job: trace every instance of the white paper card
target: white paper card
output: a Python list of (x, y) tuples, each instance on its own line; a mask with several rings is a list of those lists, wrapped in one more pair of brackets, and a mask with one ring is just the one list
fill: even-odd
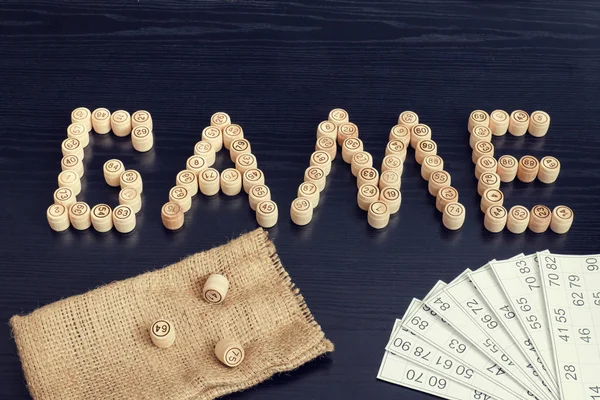
[[(378, 379), (409, 388), (450, 400), (469, 400), (473, 399), (482, 400), (494, 400), (489, 396), (450, 379), (444, 377), (403, 358), (386, 351), (383, 358), (377, 377)], [(396, 320), (392, 335), (399, 329), (401, 320)]]
[[(449, 323), (456, 332), (459, 332), (477, 348), (500, 366), (505, 371), (513, 377), (521, 386), (525, 388), (533, 386), (526, 376), (509, 356), (503, 352), (498, 344), (485, 333), (471, 317), (464, 312), (456, 301), (443, 289), (425, 303)], [(449, 284), (448, 286), (461, 282), (467, 279), (466, 275)], [(530, 390), (531, 395), (537, 394), (535, 397), (540, 398), (539, 394), (535, 390)]]
[(555, 361), (562, 400), (578, 400), (583, 399), (600, 400), (600, 270), (600, 256), (575, 256), (538, 253), (539, 265), (547, 315), (551, 329), (550, 331), (554, 349)]
[(547, 385), (553, 397), (558, 399), (558, 387), (554, 379), (550, 374), (547, 367), (539, 356), (531, 339), (517, 317), (514, 310), (502, 289), (493, 272), (489, 264), (469, 274), (471, 281), (496, 317), (504, 326), (512, 341), (516, 344), (531, 363), (536, 366), (536, 369), (543, 379), (545, 385)]
[[(449, 355), (420, 338), (415, 334), (402, 327), (395, 331), (385, 349), (397, 355), (398, 355), (445, 377), (454, 380), (488, 395), (498, 399), (507, 398), (518, 398), (499, 385), (494, 380), (490, 380), (487, 376), (465, 364), (460, 357)], [(412, 313), (411, 308), (420, 307), (421, 303), (417, 301), (413, 301), (406, 314)]]
[(491, 268), (507, 298), (523, 327), (531, 339), (538, 354), (554, 380), (558, 384), (554, 359), (552, 340), (551, 340), (538, 264), (537, 255), (531, 255), (512, 260), (490, 262)]
[[(462, 362), (497, 384), (518, 398), (528, 400), (534, 398), (532, 394), (504, 371), (497, 363), (489, 358), (460, 333), (456, 331), (444, 320), (426, 305), (420, 304), (413, 313), (408, 313), (401, 326), (415, 333), (418, 337), (441, 350), (447, 355), (458, 357)], [(435, 287), (443, 287), (443, 283), (439, 282)], [(494, 396), (493, 389), (487, 389)], [(415, 298), (412, 302), (419, 302)], [(435, 289), (431, 293), (436, 294)]]

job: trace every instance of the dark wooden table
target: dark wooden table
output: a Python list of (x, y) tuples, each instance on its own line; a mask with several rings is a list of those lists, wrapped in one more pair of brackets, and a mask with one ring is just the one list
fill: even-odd
[[(0, 238), (0, 360), (0, 392), (3, 398), (26, 399), (28, 394), (7, 321), (12, 315), (177, 261), (186, 255), (210, 248), (257, 226), (246, 196), (195, 199), (182, 230), (173, 234), (162, 227), (159, 214), (168, 192), (213, 112), (226, 110), (244, 129), (281, 211), (279, 223), (271, 231), (283, 261), (328, 337), (336, 344), (336, 353), (230, 398), (249, 399), (329, 399), (338, 398), (423, 399), (429, 396), (374, 379), (395, 317), (401, 317), (412, 297), (422, 297), (438, 279), (450, 280), (467, 267), (476, 268), (489, 260), (546, 249), (566, 253), (597, 253), (600, 221), (598, 112), (600, 85), (600, 4), (592, 1), (357, 1), (102, 1), (4, 0), (0, 6), (0, 178), (2, 183)], [(405, 164), (402, 187), (402, 208), (384, 231), (372, 230), (356, 204), (356, 183), (339, 154), (311, 225), (301, 228), (290, 223), (289, 209), (314, 147), (316, 128), (334, 106), (347, 109), (376, 165), (380, 166), (388, 133), (402, 110), (414, 109), (429, 126), (468, 215), (462, 231), (445, 231), (411, 152)], [(142, 173), (144, 181), (143, 206), (135, 232), (128, 234), (67, 231), (59, 235), (49, 229), (45, 217), (60, 168), (60, 144), (65, 136), (71, 110), (78, 106), (151, 111), (154, 120), (155, 148), (147, 154), (133, 153), (129, 138), (94, 135), (86, 152), (82, 199), (92, 205), (103, 201), (116, 206), (118, 191), (105, 185), (100, 166), (114, 156)], [(474, 109), (545, 110), (553, 117), (549, 134), (543, 138), (506, 136), (495, 140), (496, 154), (557, 156), (563, 168), (556, 184), (503, 184), (507, 205), (565, 204), (575, 209), (575, 222), (569, 234), (490, 234), (484, 229), (466, 128), (468, 114)], [(219, 154), (217, 168), (232, 166), (226, 153)]]

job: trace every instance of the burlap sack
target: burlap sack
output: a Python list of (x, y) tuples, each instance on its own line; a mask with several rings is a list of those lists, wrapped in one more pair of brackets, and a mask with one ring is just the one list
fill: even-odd
[[(10, 320), (29, 390), (33, 398), (41, 400), (98, 399), (210, 399), (253, 386), (279, 372), (291, 370), (326, 352), (333, 351), (333, 344), (326, 338), (281, 264), (274, 246), (261, 228), (217, 248), (194, 255), (168, 267), (104, 286), (84, 294), (68, 298), (43, 307), (26, 316), (15, 316)], [(238, 338), (247, 353), (244, 362), (236, 368), (225, 367), (214, 357), (214, 345), (223, 337)], [(230, 279), (230, 289), (225, 301), (219, 305), (210, 305), (202, 299), (202, 286), (208, 275), (215, 272), (222, 273)], [(150, 324), (158, 318), (167, 318), (175, 324), (176, 344), (166, 350), (152, 345), (148, 332)]]

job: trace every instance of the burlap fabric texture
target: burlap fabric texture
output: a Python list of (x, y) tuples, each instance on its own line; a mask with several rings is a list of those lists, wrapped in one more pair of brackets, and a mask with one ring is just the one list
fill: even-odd
[[(258, 229), (233, 240), (227, 244), (189, 257), (165, 268), (122, 281), (112, 283), (89, 292), (52, 303), (24, 316), (13, 316), (10, 321), (29, 390), (35, 400), (105, 399), (210, 399), (248, 388), (267, 379), (277, 372), (289, 371), (324, 353), (333, 351), (333, 344), (326, 338), (280, 261), (275, 248), (265, 231)], [(246, 358), (239, 367), (229, 368), (220, 363), (214, 355), (214, 345), (224, 337), (238, 339), (246, 351)], [(221, 305), (212, 305), (202, 300), (202, 285), (210, 273), (221, 273), (228, 277), (230, 284), (229, 294)], [(176, 343), (166, 350), (152, 345), (148, 330), (153, 320), (165, 318), (175, 323)]]

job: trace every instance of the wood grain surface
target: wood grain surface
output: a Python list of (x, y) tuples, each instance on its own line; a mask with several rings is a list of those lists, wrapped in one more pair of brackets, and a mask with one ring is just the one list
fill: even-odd
[[(280, 223), (270, 230), (284, 263), (328, 337), (336, 344), (336, 353), (229, 398), (236, 399), (332, 399), (336, 398), (423, 399), (430, 396), (375, 380), (376, 375), (395, 317), (401, 317), (412, 297), (423, 297), (438, 279), (450, 280), (467, 267), (476, 268), (489, 260), (546, 249), (561, 253), (599, 253), (600, 189), (598, 114), (600, 83), (600, 3), (592, 1), (502, 1), (430, 0), (164, 1), (103, 1), (3, 0), (0, 5), (0, 182), (2, 186), (0, 236), (0, 343), (0, 398), (27, 399), (28, 394), (7, 321), (11, 316), (90, 289), (172, 263), (188, 255), (222, 243), (257, 226), (246, 195), (196, 198), (181, 232), (168, 232), (161, 224), (160, 209), (213, 112), (225, 111), (243, 128), (280, 211)], [(415, 110), (429, 127), (468, 214), (461, 231), (446, 231), (411, 150), (404, 166), (401, 209), (384, 231), (370, 229), (365, 213), (357, 207), (355, 179), (339, 153), (311, 224), (301, 228), (290, 223), (289, 210), (314, 147), (317, 126), (335, 106), (346, 109), (379, 168), (389, 132), (403, 109)], [(65, 138), (72, 108), (80, 107), (151, 111), (154, 124), (155, 149), (143, 154), (134, 152), (129, 138), (93, 134), (85, 152), (82, 202), (118, 204), (118, 189), (105, 185), (101, 164), (114, 157), (143, 174), (143, 207), (132, 234), (67, 231), (58, 235), (49, 229), (45, 217), (60, 170), (60, 142)], [(569, 234), (491, 234), (484, 229), (468, 140), (467, 121), (471, 109), (544, 110), (553, 117), (548, 135), (540, 139), (530, 136), (493, 138), (497, 154), (556, 156), (563, 166), (556, 184), (502, 184), (507, 205), (566, 204), (574, 210), (576, 220)], [(224, 151), (216, 158), (218, 170), (234, 166)]]

